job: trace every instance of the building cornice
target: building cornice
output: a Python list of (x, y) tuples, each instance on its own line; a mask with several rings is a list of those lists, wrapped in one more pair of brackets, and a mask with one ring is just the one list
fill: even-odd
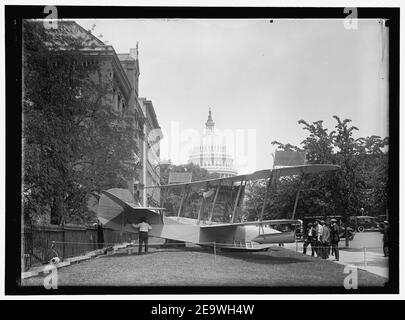
[(132, 90), (131, 84), (126, 74), (126, 73), (121, 64), (117, 54), (114, 49), (113, 46), (104, 44), (104, 43), (90, 32), (77, 23), (72, 21), (66, 21), (65, 24), (72, 24), (81, 31), (85, 33), (93, 41), (97, 42), (97, 44), (82, 48), (80, 51), (87, 55), (94, 56), (100, 56), (98, 57), (108, 56), (112, 57), (114, 71), (115, 71), (119, 78), (120, 83), (122, 83), (126, 91), (125, 93), (129, 98), (131, 94), (131, 88)]
[(80, 51), (89, 56), (96, 56), (100, 58), (112, 58), (112, 63), (113, 69), (118, 77), (119, 82), (123, 85), (126, 94), (129, 98), (131, 93), (132, 88), (131, 84), (127, 76), (125, 71), (122, 66), (112, 46), (105, 46), (104, 48), (100, 48), (96, 50), (89, 48), (85, 48)]

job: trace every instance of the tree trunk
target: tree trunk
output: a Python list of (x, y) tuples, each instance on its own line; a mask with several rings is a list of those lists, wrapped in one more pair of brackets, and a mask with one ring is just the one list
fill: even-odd
[(50, 223), (53, 224), (59, 225), (61, 223), (62, 211), (62, 199), (58, 197), (56, 199), (55, 197), (51, 208), (50, 219)]

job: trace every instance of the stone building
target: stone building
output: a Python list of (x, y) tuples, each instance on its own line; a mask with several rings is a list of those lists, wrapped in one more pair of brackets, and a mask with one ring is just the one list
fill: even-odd
[[(130, 117), (135, 120), (134, 141), (136, 148), (135, 161), (132, 160), (128, 162), (139, 167), (142, 163), (143, 127), (145, 120), (144, 114), (138, 99), (139, 81), (140, 70), (139, 70), (138, 47), (131, 49), (129, 53), (117, 54), (112, 45), (107, 45), (75, 22), (71, 21), (58, 22), (58, 27), (61, 32), (66, 32), (81, 39), (84, 47), (80, 50), (87, 56), (89, 63), (96, 60), (100, 67), (97, 74), (92, 75), (96, 81), (100, 81), (107, 89), (108, 93), (102, 99), (104, 103), (111, 106), (112, 110), (123, 117)], [(134, 170), (133, 176), (124, 178), (127, 182), (127, 186), (131, 193), (135, 194), (135, 189), (141, 177), (142, 169)]]
[[(160, 185), (160, 141), (163, 137), (156, 115), (152, 101), (148, 100), (145, 98), (138, 98), (145, 118), (144, 129), (144, 137), (142, 151), (142, 167), (141, 182), (142, 186), (147, 186), (147, 187)], [(143, 206), (159, 206), (160, 202), (160, 189), (158, 188), (147, 189), (143, 188), (142, 191), (142, 202)]]
[(228, 177), (237, 175), (237, 171), (234, 167), (233, 158), (227, 151), (226, 138), (219, 134), (217, 130), (214, 129), (215, 124), (212, 118), (211, 107), (209, 111), (208, 119), (205, 124), (206, 126), (205, 130), (200, 140), (200, 144), (194, 147), (189, 157), (189, 162), (199, 166), (205, 169), (210, 173), (218, 173), (222, 177)]

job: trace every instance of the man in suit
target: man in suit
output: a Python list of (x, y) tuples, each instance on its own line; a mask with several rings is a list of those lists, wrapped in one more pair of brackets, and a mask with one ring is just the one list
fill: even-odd
[(312, 223), (308, 223), (306, 233), (304, 236), (305, 236), (305, 239), (303, 247), (303, 254), (306, 254), (308, 245), (311, 245), (311, 256), (314, 256), (316, 243), (316, 231)]
[(330, 230), (328, 225), (322, 219), (321, 223), (322, 227), (322, 234), (321, 238), (322, 248), (322, 253), (321, 255), (322, 259), (328, 259), (329, 257), (330, 239)]
[(336, 261), (339, 261), (339, 250), (338, 246), (340, 238), (339, 235), (339, 227), (337, 224), (337, 220), (335, 219), (331, 219), (330, 238), (331, 239), (332, 255), (334, 255)]

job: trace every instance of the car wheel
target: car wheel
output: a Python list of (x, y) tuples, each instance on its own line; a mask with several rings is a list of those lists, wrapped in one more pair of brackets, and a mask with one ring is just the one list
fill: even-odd
[(360, 226), (357, 228), (358, 232), (363, 232), (364, 231), (364, 227), (362, 226)]

